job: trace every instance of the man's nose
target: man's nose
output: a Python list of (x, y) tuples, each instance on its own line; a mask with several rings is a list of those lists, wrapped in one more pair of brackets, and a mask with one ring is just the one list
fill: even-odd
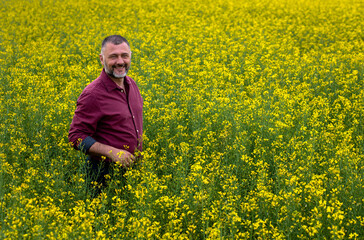
[(124, 64), (124, 58), (122, 56), (118, 56), (117, 59), (117, 64)]

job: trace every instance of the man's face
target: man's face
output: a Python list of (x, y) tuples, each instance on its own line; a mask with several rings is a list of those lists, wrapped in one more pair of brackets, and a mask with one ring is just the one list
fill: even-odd
[(103, 49), (102, 54), (100, 54), (100, 60), (104, 68), (106, 73), (111, 77), (116, 79), (120, 79), (125, 77), (126, 76), (131, 64), (131, 52), (129, 47), (125, 42), (121, 44), (116, 45), (110, 42), (105, 45)]

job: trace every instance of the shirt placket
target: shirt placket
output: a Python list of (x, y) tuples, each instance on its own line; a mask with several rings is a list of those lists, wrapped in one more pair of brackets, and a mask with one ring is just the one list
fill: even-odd
[(135, 115), (132, 108), (130, 104), (130, 99), (129, 99), (133, 94), (131, 93), (132, 89), (131, 89), (130, 85), (126, 84), (126, 86), (125, 86), (128, 92), (128, 94), (126, 94), (126, 97), (129, 111), (132, 117), (132, 119), (134, 126), (135, 132), (138, 140), (139, 136), (139, 128), (138, 130), (135, 120), (136, 122), (135, 117)]

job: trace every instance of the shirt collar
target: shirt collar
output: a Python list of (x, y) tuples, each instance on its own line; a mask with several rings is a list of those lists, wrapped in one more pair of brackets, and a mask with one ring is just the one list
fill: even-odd
[[(108, 75), (103, 68), (101, 75), (101, 79), (105, 86), (107, 91), (109, 92), (115, 89), (121, 90), (121, 89)], [(130, 77), (126, 76), (124, 79), (124, 84), (126, 84), (130, 85), (131, 81), (130, 82)]]

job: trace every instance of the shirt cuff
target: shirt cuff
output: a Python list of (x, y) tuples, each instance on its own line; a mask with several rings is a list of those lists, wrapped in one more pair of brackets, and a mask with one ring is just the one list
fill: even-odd
[(89, 136), (87, 137), (83, 140), (82, 141), (78, 146), (78, 149), (82, 151), (83, 153), (87, 154), (90, 148), (96, 141), (96, 140)]

